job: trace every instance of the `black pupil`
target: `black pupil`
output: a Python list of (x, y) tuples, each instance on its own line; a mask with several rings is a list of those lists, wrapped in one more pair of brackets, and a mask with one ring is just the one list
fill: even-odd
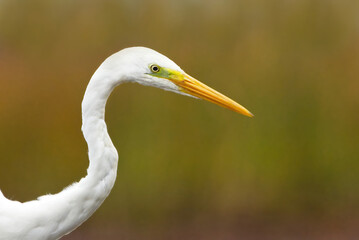
[(152, 69), (155, 73), (156, 72), (158, 71), (158, 67), (157, 66), (153, 66)]

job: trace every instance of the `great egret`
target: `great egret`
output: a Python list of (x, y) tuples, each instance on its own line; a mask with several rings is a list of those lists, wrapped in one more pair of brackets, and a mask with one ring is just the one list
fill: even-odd
[(239, 104), (188, 75), (177, 65), (167, 57), (151, 49), (143, 47), (133, 47), (124, 49), (107, 58), (94, 73), (87, 87), (82, 103), (82, 129), (84, 137), (88, 145), (89, 157), (89, 166), (87, 170), (87, 176), (54, 195), (44, 195), (35, 200), (22, 203), (5, 198), (0, 190), (0, 240), (13, 240), (17, 239), (26, 240), (43, 240), (58, 239), (74, 230), (92, 215), (109, 194), (114, 184), (116, 177), (118, 158), (117, 152), (108, 134), (106, 124), (104, 119), (106, 102), (110, 94), (115, 87), (126, 82), (136, 82), (144, 85), (151, 86), (193, 97), (204, 99), (247, 116), (254, 116)]

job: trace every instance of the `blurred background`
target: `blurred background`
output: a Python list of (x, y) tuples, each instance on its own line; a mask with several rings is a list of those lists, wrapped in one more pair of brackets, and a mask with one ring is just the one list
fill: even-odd
[(223, 0), (143, 1), (139, 0), (111, 1), (32, 0), (28, 1), (0, 0), (0, 188), (8, 198), (26, 202), (46, 193), (55, 193), (84, 176), (88, 165), (86, 144), (81, 133), (81, 102), (88, 80), (102, 61), (112, 53), (130, 46), (147, 46), (167, 55), (191, 75), (241, 103), (256, 115), (253, 120), (208, 103), (152, 88), (132, 84), (120, 86), (112, 95), (107, 105), (106, 118), (110, 134), (119, 153), (118, 179), (110, 196), (93, 216), (77, 230), (63, 239), (226, 239), (359, 239), (359, 3), (354, 0), (331, 1), (317, 0), (257, 0), (251, 1)]

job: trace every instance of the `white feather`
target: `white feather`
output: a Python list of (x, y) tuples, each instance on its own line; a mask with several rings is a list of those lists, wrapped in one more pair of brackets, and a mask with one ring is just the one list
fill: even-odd
[(88, 145), (89, 155), (89, 166), (87, 170), (87, 176), (67, 187), (59, 193), (52, 195), (44, 195), (35, 200), (23, 203), (7, 199), (0, 190), (0, 240), (47, 240), (58, 239), (74, 230), (92, 215), (109, 194), (114, 184), (116, 177), (118, 157), (117, 152), (108, 134), (104, 118), (106, 102), (114, 87), (124, 82), (136, 82), (141, 84), (160, 88), (182, 94), (176, 85), (166, 79), (158, 78), (149, 75), (149, 65), (155, 63), (161, 66), (183, 72), (181, 68), (165, 56), (153, 50), (142, 47), (134, 47), (125, 49), (111, 56), (105, 60), (93, 75), (86, 90), (82, 105), (83, 134)]

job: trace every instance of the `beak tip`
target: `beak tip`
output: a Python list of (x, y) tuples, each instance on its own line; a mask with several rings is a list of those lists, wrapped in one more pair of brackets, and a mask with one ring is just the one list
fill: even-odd
[[(254, 113), (253, 115), (252, 113), (248, 111), (248, 113), (247, 111), (244, 115), (249, 117), (252, 118), (254, 117)], [(243, 114), (243, 113), (242, 112), (242, 114)]]
[(240, 109), (238, 109), (235, 111), (241, 114), (251, 118), (254, 117), (254, 114), (253, 114), (248, 110), (245, 108), (241, 106), (240, 105)]

